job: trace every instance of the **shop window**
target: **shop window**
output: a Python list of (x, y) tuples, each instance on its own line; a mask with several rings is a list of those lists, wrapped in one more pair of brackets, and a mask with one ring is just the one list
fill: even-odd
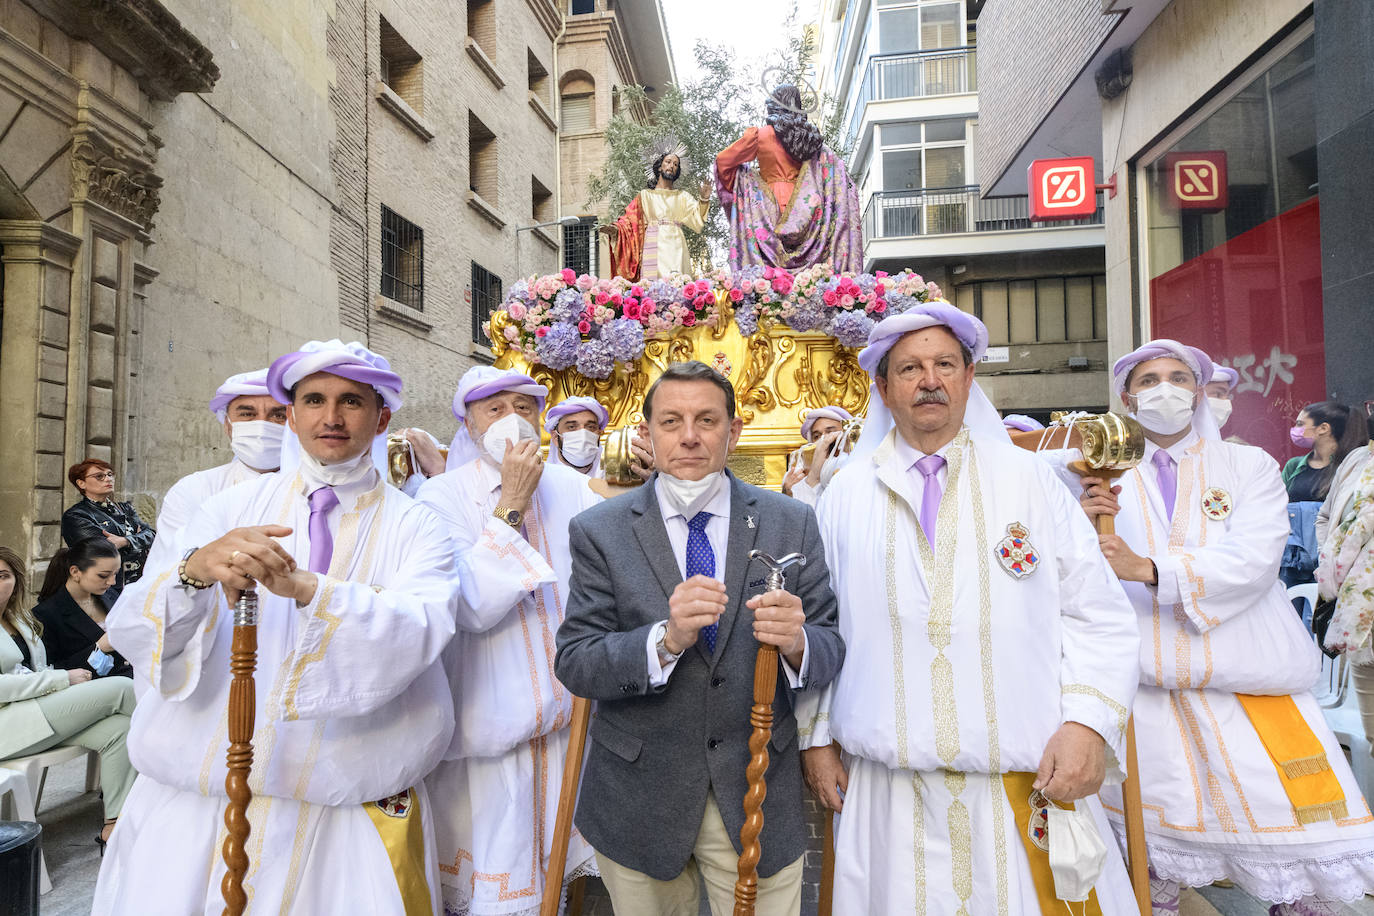
[(1326, 391), (1317, 159), (1315, 48), (1309, 22), (1282, 41), (1270, 55), (1231, 83), (1216, 90), (1209, 106), (1143, 157), (1139, 185), (1147, 226), (1143, 238), (1148, 287), (1151, 336), (1170, 337), (1200, 347), (1219, 363), (1233, 367), (1241, 374), (1226, 432), (1282, 456), (1292, 451), (1286, 435), (1289, 420), (1303, 404), (1324, 399)]

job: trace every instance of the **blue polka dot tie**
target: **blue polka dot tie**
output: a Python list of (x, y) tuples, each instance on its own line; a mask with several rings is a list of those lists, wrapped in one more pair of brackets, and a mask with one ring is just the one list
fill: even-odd
[[(715, 556), (705, 532), (705, 526), (712, 517), (709, 512), (701, 511), (688, 521), (689, 534), (687, 543), (685, 569), (687, 578), (698, 575), (715, 578)], [(718, 628), (715, 622), (702, 628), (700, 634), (709, 655), (714, 653)]]

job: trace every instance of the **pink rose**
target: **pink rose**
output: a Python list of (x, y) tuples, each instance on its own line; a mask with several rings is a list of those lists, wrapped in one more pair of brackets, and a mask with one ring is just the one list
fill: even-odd
[(642, 287), (638, 285), (632, 286), (630, 291), (632, 296), (638, 299), (644, 297), (644, 291)]
[(777, 272), (775, 267), (770, 266), (766, 266), (763, 272), (763, 278), (771, 280)]
[(508, 324), (504, 329), (503, 334), (506, 340), (513, 342), (518, 339), (518, 333), (514, 327)]
[(853, 296), (847, 294), (840, 297), (840, 306), (844, 308), (850, 308), (855, 304), (855, 300)]
[(564, 268), (560, 273), (565, 284), (571, 285), (576, 282), (577, 276), (574, 270), (570, 268)]
[(761, 294), (765, 292), (769, 289), (769, 285), (768, 281), (760, 278), (753, 281), (753, 288), (756, 293)]
[(610, 302), (610, 296), (604, 292), (600, 292), (596, 294), (595, 299), (596, 304), (600, 305), (604, 305)]
[(774, 278), (772, 284), (774, 290), (781, 294), (786, 294), (790, 288), (790, 283), (785, 275), (779, 275)]
[(834, 290), (828, 290), (823, 293), (822, 299), (825, 305), (834, 307), (839, 299), (839, 298)]
[(591, 328), (591, 323), (587, 320), (584, 319), (578, 323), (578, 329), (580, 333), (584, 335), (588, 334)]
[(654, 299), (650, 298), (645, 298), (640, 301), (641, 313), (643, 314), (652, 315), (656, 310), (656, 303)]
[(616, 305), (622, 304), (623, 299), (621, 295), (617, 293), (610, 296), (610, 300), (611, 304)]
[(625, 318), (635, 320), (641, 319), (641, 311), (638, 304), (632, 300), (624, 306), (623, 314)]
[(732, 288), (729, 295), (732, 302), (740, 302), (744, 296), (743, 291), (738, 288)]
[(540, 326), (542, 327), (537, 328), (535, 332), (536, 337), (541, 338), (547, 336), (549, 328), (545, 326)]
[(527, 312), (525, 304), (517, 302), (512, 302), (507, 309), (510, 319), (517, 321), (523, 320)]
[(887, 306), (885, 300), (878, 299), (871, 308), (871, 312), (877, 314), (881, 314), (885, 312)]
[(890, 275), (885, 271), (879, 270), (875, 272), (875, 278), (879, 278), (879, 279), (888, 277)]
[(692, 327), (698, 322), (694, 313), (688, 312), (682, 317), (682, 322), (685, 327)]
[(584, 275), (577, 278), (576, 283), (576, 287), (581, 291), (586, 292), (592, 288), (595, 284), (595, 278), (590, 275)]

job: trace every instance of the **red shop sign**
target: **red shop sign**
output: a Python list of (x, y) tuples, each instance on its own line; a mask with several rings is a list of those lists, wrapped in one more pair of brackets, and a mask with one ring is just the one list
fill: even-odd
[(1094, 215), (1097, 209), (1094, 161), (1092, 157), (1070, 157), (1064, 158), (1034, 160), (1029, 167), (1030, 219), (1037, 221), (1077, 219)]

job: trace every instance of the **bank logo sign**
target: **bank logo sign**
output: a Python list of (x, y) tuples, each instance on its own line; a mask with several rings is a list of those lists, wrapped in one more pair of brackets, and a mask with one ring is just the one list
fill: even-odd
[(1225, 151), (1201, 151), (1197, 152), (1177, 152), (1166, 154), (1164, 176), (1168, 184), (1168, 194), (1176, 208), (1206, 211), (1218, 211), (1226, 208), (1228, 200), (1227, 164)]
[(1035, 160), (1029, 168), (1030, 218), (1036, 221), (1077, 219), (1094, 215), (1096, 210), (1095, 169), (1093, 157), (1071, 157), (1065, 158)]

